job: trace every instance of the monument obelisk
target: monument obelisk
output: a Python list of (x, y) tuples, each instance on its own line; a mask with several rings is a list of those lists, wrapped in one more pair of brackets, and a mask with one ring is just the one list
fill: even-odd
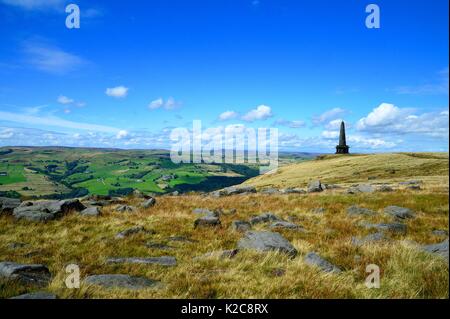
[(346, 143), (345, 122), (343, 121), (342, 121), (340, 129), (339, 145), (336, 146), (336, 154), (348, 154), (349, 152), (349, 147)]

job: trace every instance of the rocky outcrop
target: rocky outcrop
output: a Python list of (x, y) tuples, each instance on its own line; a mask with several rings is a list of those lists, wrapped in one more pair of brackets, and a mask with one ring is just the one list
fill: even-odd
[(304, 229), (300, 226), (291, 222), (283, 221), (279, 221), (272, 223), (270, 226), (271, 229), (276, 230), (284, 229), (291, 230), (304, 231)]
[(211, 192), (212, 196), (217, 197), (227, 196), (238, 195), (243, 195), (255, 193), (257, 192), (256, 188), (252, 186), (231, 186), (233, 187), (228, 187), (217, 191)]
[(18, 207), (13, 210), (13, 216), (18, 220), (24, 220), (36, 222), (42, 222), (56, 219), (61, 217), (65, 215), (70, 212), (80, 212), (87, 208), (78, 200), (76, 199), (70, 199), (72, 200), (52, 201), (24, 202)]
[(304, 258), (304, 262), (308, 265), (317, 267), (321, 269), (322, 271), (332, 273), (340, 273), (341, 269), (323, 258), (316, 253), (314, 252), (309, 252)]
[(0, 197), (0, 216), (5, 215), (10, 215), (12, 214), (14, 209), (18, 207), (21, 203), (22, 202), (18, 199), (16, 199)]
[(372, 193), (376, 190), (375, 189), (372, 185), (368, 184), (358, 184), (360, 185), (353, 186), (347, 189), (347, 193), (350, 194), (368, 193)]
[(101, 210), (99, 207), (89, 207), (80, 212), (80, 215), (90, 217), (96, 217), (101, 216), (102, 211)]
[(150, 197), (150, 198), (143, 202), (141, 205), (142, 208), (147, 209), (154, 206), (156, 203), (156, 199), (155, 199), (152, 197)]
[(240, 232), (245, 232), (251, 229), (252, 227), (252, 226), (249, 222), (237, 220), (236, 220), (232, 222), (231, 226), (232, 230)]
[(274, 222), (278, 221), (282, 221), (282, 219), (272, 213), (268, 212), (269, 213), (264, 213), (262, 214), (251, 218), (250, 221), (251, 224), (254, 225), (261, 223)]
[(13, 262), (0, 262), (0, 278), (17, 281), (22, 284), (27, 285), (42, 287), (47, 286), (51, 278), (51, 275), (48, 268), (44, 265), (32, 264), (21, 264)]
[(348, 207), (347, 210), (347, 214), (350, 216), (372, 216), (376, 214), (373, 210), (372, 210), (355, 205)]
[(213, 227), (220, 226), (221, 224), (219, 217), (206, 215), (195, 220), (194, 225), (195, 228), (200, 227)]
[(247, 231), (244, 236), (238, 243), (238, 249), (248, 249), (263, 252), (273, 251), (277, 251), (285, 253), (294, 258), (297, 254), (297, 250), (293, 247), (291, 243), (278, 233), (261, 231)]
[(307, 187), (307, 192), (310, 193), (321, 192), (326, 189), (325, 188), (324, 184), (323, 186), (320, 180), (315, 180), (310, 182), (309, 183)]
[(429, 245), (426, 245), (422, 247), (423, 250), (430, 253), (436, 254), (446, 259), (448, 263), (449, 259), (449, 239), (447, 239), (441, 243)]
[(411, 209), (397, 206), (388, 206), (390, 207), (386, 207), (384, 210), (385, 213), (394, 217), (401, 220), (406, 219), (414, 218), (415, 216), (415, 214)]
[(154, 234), (155, 232), (150, 230), (146, 230), (143, 226), (136, 226), (122, 231), (118, 233), (115, 237), (117, 239), (123, 239), (133, 235), (135, 235), (139, 233), (150, 234)]
[(126, 205), (120, 205), (115, 208), (115, 211), (121, 213), (132, 213), (136, 211), (136, 208), (132, 206)]
[(357, 246), (362, 246), (368, 244), (379, 243), (384, 242), (388, 240), (384, 233), (382, 232), (378, 232), (373, 234), (372, 234), (365, 236), (367, 237), (360, 238), (352, 237), (352, 245)]

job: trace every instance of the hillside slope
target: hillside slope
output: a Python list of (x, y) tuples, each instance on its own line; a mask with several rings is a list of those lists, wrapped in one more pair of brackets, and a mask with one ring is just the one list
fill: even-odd
[(375, 154), (353, 155), (346, 156), (338, 155), (330, 155), (318, 157), (316, 160), (285, 166), (278, 169), (275, 173), (259, 176), (248, 180), (243, 184), (255, 186), (259, 188), (266, 187), (304, 187), (310, 180), (319, 179), (324, 183), (341, 184), (346, 184), (372, 180), (378, 182), (399, 182), (409, 178), (419, 178), (426, 183), (443, 183), (448, 185), (448, 178), (449, 158), (448, 153), (388, 153), (384, 154)]

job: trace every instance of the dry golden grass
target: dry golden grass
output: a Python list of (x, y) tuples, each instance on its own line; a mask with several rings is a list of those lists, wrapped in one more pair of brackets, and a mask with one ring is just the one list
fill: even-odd
[[(57, 221), (41, 224), (18, 222), (8, 217), (0, 218), (0, 260), (24, 263), (40, 263), (48, 265), (54, 277), (47, 290), (56, 294), (61, 298), (448, 298), (448, 262), (436, 256), (423, 253), (412, 242), (423, 244), (437, 243), (443, 240), (430, 234), (433, 229), (448, 229), (448, 192), (442, 189), (435, 191), (380, 193), (353, 195), (326, 192), (321, 194), (272, 196), (260, 194), (219, 198), (196, 195), (157, 198), (157, 206), (131, 214), (114, 213), (112, 207), (104, 209), (103, 217), (92, 218), (71, 214)], [(281, 232), (300, 252), (294, 260), (279, 253), (260, 254), (248, 251), (239, 252), (235, 258), (224, 260), (216, 258), (192, 260), (196, 256), (207, 252), (234, 248), (241, 235), (230, 230), (232, 220), (248, 220), (250, 217), (268, 211), (272, 212), (283, 218), (291, 218), (306, 229), (306, 233), (285, 230)], [(407, 221), (409, 230), (406, 236), (392, 236), (394, 242), (360, 247), (351, 246), (351, 236), (363, 236), (371, 232), (356, 225), (362, 218), (350, 218), (345, 211), (351, 204), (357, 204), (380, 212), (376, 216), (363, 218), (369, 222), (386, 222), (392, 220), (381, 212), (387, 205), (397, 205), (412, 208), (417, 212), (417, 219)], [(64, 287), (65, 266), (72, 263), (79, 264), (83, 277), (94, 274), (118, 273), (143, 276), (162, 281), (163, 288), (137, 291), (107, 290), (82, 284), (81, 289), (70, 290)], [(177, 257), (178, 266), (166, 267), (151, 265), (112, 265), (104, 263), (107, 257), (144, 257), (170, 255)], [(192, 213), (193, 208), (223, 209), (222, 227), (215, 229), (204, 228), (194, 229), (193, 222), (197, 216)], [(314, 250), (344, 270), (343, 274), (326, 274), (303, 263), (303, 255)], [(366, 276), (365, 267), (369, 264), (377, 264), (381, 270), (381, 289), (368, 289), (364, 284)], [(145, 247), (147, 241), (166, 243), (169, 236), (185, 236), (197, 241), (192, 243), (170, 242), (174, 249), (165, 251)], [(157, 232), (153, 235), (139, 234), (120, 241), (114, 238), (117, 232), (136, 225), (142, 225)], [(0, 281), (0, 299), (27, 292), (24, 288)], [(29, 245), (15, 250), (9, 248), (9, 243), (22, 242)], [(311, 211), (320, 207), (327, 209), (325, 215), (316, 214)], [(274, 274), (281, 269), (285, 272), (281, 277)], [(266, 225), (258, 225), (255, 229), (267, 229)], [(229, 214), (230, 209), (236, 209), (236, 213)]]
[(448, 185), (448, 178), (449, 160), (448, 153), (387, 153), (385, 154), (343, 155), (334, 155), (324, 156), (320, 159), (294, 164), (279, 168), (274, 174), (269, 174), (256, 177), (245, 182), (245, 184), (257, 187), (302, 187), (306, 186), (308, 182), (314, 179), (319, 179), (324, 183), (330, 183), (347, 184), (368, 181), (369, 177), (373, 178), (380, 183), (394, 183), (403, 181), (407, 178), (421, 179), (428, 186), (432, 187), (437, 184), (442, 185)]

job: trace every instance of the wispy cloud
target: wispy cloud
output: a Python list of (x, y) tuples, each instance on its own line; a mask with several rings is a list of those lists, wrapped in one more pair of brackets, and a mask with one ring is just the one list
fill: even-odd
[(275, 127), (276, 126), (283, 126), (291, 128), (301, 128), (306, 126), (306, 124), (304, 121), (300, 120), (291, 120), (279, 119), (274, 122)]
[(37, 10), (58, 9), (63, 9), (64, 7), (64, 1), (62, 0), (0, 0), (0, 2), (5, 4), (21, 8), (27, 10)]
[(31, 40), (25, 42), (23, 45), (23, 50), (26, 62), (37, 69), (42, 71), (54, 74), (65, 74), (75, 70), (87, 63), (83, 58), (65, 51), (55, 46), (49, 45), (43, 42)]
[(338, 118), (347, 112), (346, 110), (338, 107), (329, 110), (325, 112), (320, 115), (313, 117), (312, 121), (314, 125), (320, 125), (330, 121)]
[(437, 79), (432, 83), (427, 83), (419, 85), (413, 86), (400, 86), (392, 90), (398, 94), (407, 95), (449, 95), (449, 68), (447, 67), (437, 73)]
[(53, 116), (38, 116), (30, 114), (24, 113), (16, 113), (0, 111), (0, 118), (2, 122), (10, 122), (17, 123), (25, 125), (34, 125), (48, 127), (56, 127), (68, 129), (84, 130), (89, 131), (109, 133), (118, 133), (120, 129), (108, 126), (76, 122), (63, 119)]
[(234, 111), (224, 111), (226, 112), (221, 113), (218, 118), (221, 121), (225, 121), (237, 118), (238, 117), (238, 113)]

